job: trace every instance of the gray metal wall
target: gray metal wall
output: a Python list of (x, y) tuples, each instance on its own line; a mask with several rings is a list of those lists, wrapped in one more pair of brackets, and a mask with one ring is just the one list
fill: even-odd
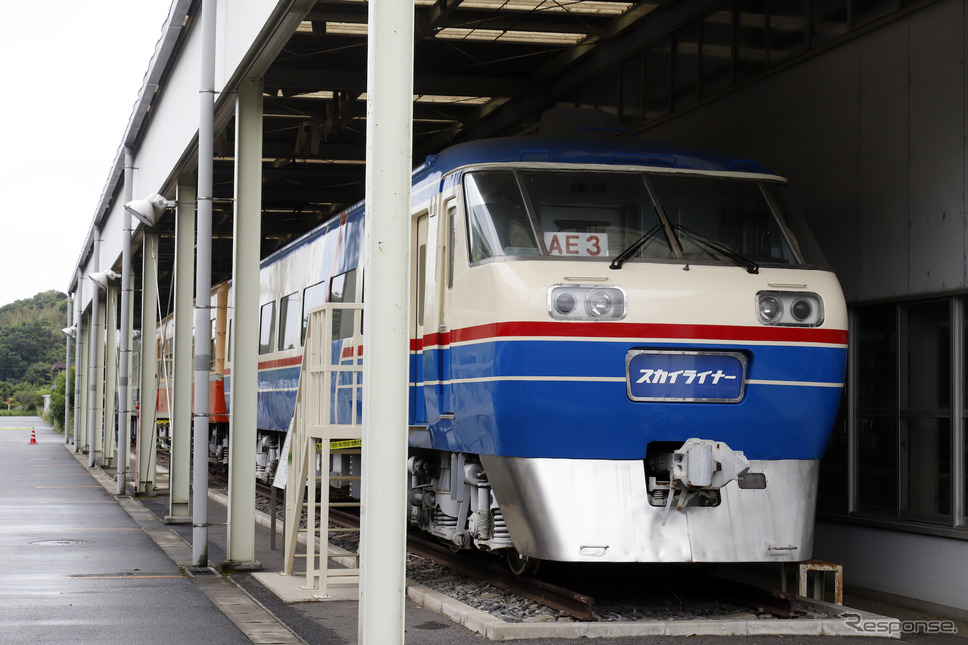
[[(950, 292), (968, 287), (965, 202), (966, 182), (966, 13), (964, 0), (940, 0), (927, 7), (647, 131), (648, 137), (711, 147), (760, 161), (789, 178), (822, 246), (838, 274), (850, 303)], [(846, 583), (968, 611), (968, 541), (836, 523), (819, 523), (814, 556), (844, 563)]]
[(647, 130), (647, 137), (715, 148), (760, 161), (789, 177), (823, 247), (838, 274), (850, 303), (962, 289), (967, 286), (965, 249), (966, 91), (966, 14), (963, 0), (943, 0), (758, 82)]
[(814, 549), (817, 558), (844, 563), (844, 583), (895, 595), (921, 600), (925, 609), (940, 609), (934, 606), (958, 608), (961, 612), (945, 611), (947, 617), (958, 616), (964, 619), (968, 614), (968, 541), (850, 525), (820, 522), (817, 527)]

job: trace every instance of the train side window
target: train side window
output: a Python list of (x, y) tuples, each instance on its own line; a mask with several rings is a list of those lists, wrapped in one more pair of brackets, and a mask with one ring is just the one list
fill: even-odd
[[(356, 285), (356, 270), (352, 270), (332, 278), (330, 285), (329, 301), (340, 303), (355, 303)], [(337, 310), (333, 312), (333, 340), (351, 337), (354, 335), (353, 321), (355, 316), (353, 312), (346, 312)]]
[(280, 335), (278, 349), (281, 351), (296, 348), (300, 342), (300, 320), (299, 316), (300, 306), (300, 295), (298, 291), (283, 298), (281, 302), (279, 326), (280, 328)]
[(452, 289), (454, 280), (455, 245), (456, 243), (456, 225), (457, 211), (456, 207), (451, 207), (448, 211), (448, 222), (449, 230), (446, 253), (446, 265), (447, 269), (446, 282), (448, 289)]
[(416, 297), (417, 321), (419, 325), (423, 325), (424, 321), (426, 280), (427, 246), (425, 243), (418, 246), (417, 257), (417, 283), (416, 287), (417, 293)]
[(272, 341), (275, 335), (275, 300), (265, 304), (261, 307), (260, 326), (260, 341), (259, 354), (265, 354), (272, 352)]
[(303, 293), (301, 335), (301, 343), (304, 344), (306, 336), (310, 310), (318, 307), (326, 302), (327, 288), (327, 283), (323, 281), (306, 288)]

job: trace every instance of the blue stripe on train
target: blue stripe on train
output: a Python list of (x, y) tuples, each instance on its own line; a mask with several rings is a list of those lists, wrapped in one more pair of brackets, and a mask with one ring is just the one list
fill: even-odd
[[(411, 423), (434, 422), (430, 429), (434, 448), (526, 457), (597, 458), (643, 458), (649, 441), (683, 441), (691, 437), (718, 439), (756, 459), (813, 459), (822, 456), (841, 397), (841, 388), (828, 385), (843, 383), (846, 360), (846, 348), (760, 345), (722, 345), (615, 341), (523, 340), (477, 343), (423, 352), (418, 361), (420, 381), (432, 382), (441, 365), (454, 365), (453, 383), (432, 383), (411, 388), (418, 407), (411, 411)], [(628, 398), (625, 381), (625, 359), (629, 349), (644, 348), (742, 352), (749, 359), (746, 380), (792, 382), (799, 385), (749, 383), (741, 403), (635, 402)], [(561, 377), (622, 379), (618, 382), (506, 381), (462, 382), (468, 379)], [(439, 412), (455, 412), (455, 421), (439, 420)], [(437, 398), (453, 403), (437, 409)]]
[[(650, 348), (665, 350), (714, 351), (743, 352), (749, 361), (746, 379), (839, 383), (843, 382), (846, 357), (846, 348), (731, 344), (712, 345), (707, 344), (640, 342), (618, 341), (524, 340), (477, 343), (424, 352), (424, 380), (437, 380), (428, 373), (428, 366), (443, 363), (453, 365), (453, 380), (493, 376), (557, 376), (624, 377), (626, 356), (630, 349)], [(439, 352), (445, 355), (440, 358), (428, 359), (426, 354)]]
[(628, 400), (625, 383), (540, 381), (495, 381), (454, 384), (455, 421), (441, 420), (430, 427), (432, 446), (439, 449), (523, 457), (613, 459), (643, 459), (650, 441), (682, 441), (694, 437), (723, 441), (752, 459), (817, 459), (823, 454), (842, 394), (840, 388), (748, 385), (743, 401), (734, 404), (638, 402)]
[[(434, 381), (441, 370), (446, 381), (453, 359), (455, 383), (412, 386), (411, 424), (425, 423), (428, 416), (436, 422), (430, 427), (433, 446), (440, 449), (526, 457), (640, 459), (650, 441), (683, 441), (691, 436), (721, 440), (753, 459), (813, 459), (821, 457), (841, 398), (840, 388), (796, 385), (748, 384), (744, 400), (736, 404), (635, 402), (628, 399), (624, 377), (626, 351), (634, 347), (743, 351), (750, 359), (746, 380), (839, 383), (843, 380), (846, 349), (829, 347), (704, 345), (648, 343), (529, 340), (487, 342), (423, 352), (411, 359), (411, 376), (419, 374), (421, 381)], [(259, 371), (259, 429), (286, 430), (294, 408), (299, 366)], [(466, 379), (514, 377), (539, 378), (543, 377), (621, 377), (620, 382), (502, 381), (462, 382)], [(342, 399), (336, 407), (345, 418), (350, 401)], [(455, 412), (455, 420), (438, 420), (439, 412)], [(444, 397), (445, 405), (438, 409), (437, 397)], [(226, 377), (226, 393), (230, 392), (230, 380)]]

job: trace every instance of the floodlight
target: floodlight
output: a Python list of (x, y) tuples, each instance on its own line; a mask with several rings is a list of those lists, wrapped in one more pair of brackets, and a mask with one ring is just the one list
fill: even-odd
[(76, 338), (77, 326), (73, 325), (69, 327), (62, 328), (62, 332), (72, 338)]
[(148, 227), (153, 227), (166, 208), (172, 208), (176, 205), (176, 201), (168, 200), (158, 194), (154, 194), (146, 198), (130, 201), (124, 204), (124, 209)]
[(107, 290), (108, 284), (110, 280), (115, 280), (121, 277), (119, 274), (111, 270), (103, 272), (98, 272), (92, 273), (89, 277), (97, 286), (103, 290)]

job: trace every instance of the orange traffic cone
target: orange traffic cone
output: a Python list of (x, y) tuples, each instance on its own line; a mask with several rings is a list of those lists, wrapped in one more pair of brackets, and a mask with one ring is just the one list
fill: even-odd
[(36, 437), (35, 431), (32, 427), (31, 432), (31, 436), (30, 441), (28, 445), (34, 445), (38, 444)]

